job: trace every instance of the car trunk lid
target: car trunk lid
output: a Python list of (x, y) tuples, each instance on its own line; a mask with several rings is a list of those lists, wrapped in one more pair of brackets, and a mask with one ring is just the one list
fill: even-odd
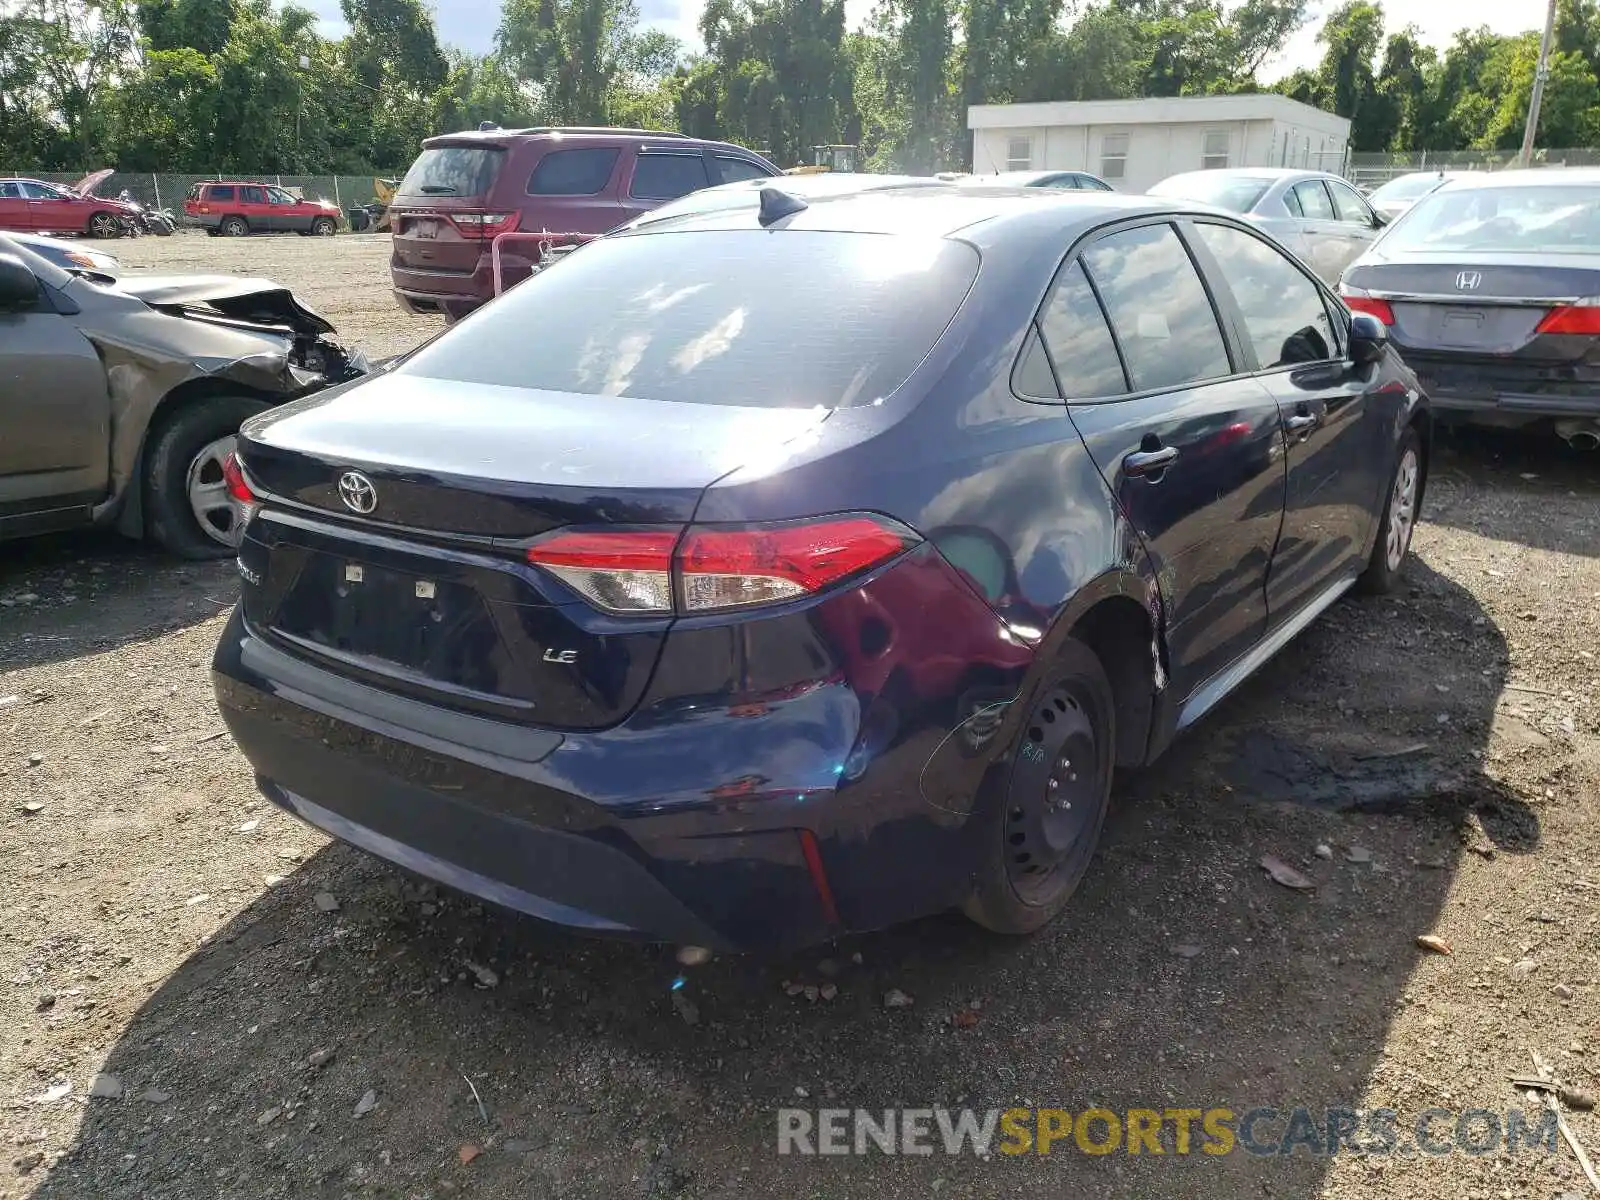
[(600, 728), (622, 720), (639, 700), (672, 619), (607, 617), (525, 556), (528, 543), (549, 530), (573, 524), (687, 528), (704, 489), (720, 476), (816, 426), (827, 414), (806, 410), (661, 403), (636, 398), (583, 396), (390, 375), (285, 406), (249, 423), (240, 438), (240, 462), (265, 505), (241, 547), (245, 618), (280, 645), (338, 672), (463, 711), (561, 729)]
[(1540, 335), (1540, 326), (1553, 311), (1600, 295), (1600, 270), (1572, 263), (1572, 255), (1509, 256), (1492, 254), (1409, 256), (1404, 260), (1359, 264), (1344, 275), (1345, 288), (1387, 303), (1392, 313), (1392, 334), (1399, 348), (1431, 353), (1505, 356), (1533, 350), (1541, 357), (1580, 359), (1588, 352), (1583, 339), (1561, 338), (1559, 344)]

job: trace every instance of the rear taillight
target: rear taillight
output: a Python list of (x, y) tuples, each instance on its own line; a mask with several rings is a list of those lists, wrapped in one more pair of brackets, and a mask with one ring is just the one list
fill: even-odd
[(1600, 303), (1585, 302), (1574, 305), (1565, 305), (1550, 309), (1535, 329), (1538, 334), (1600, 335)]
[(1373, 316), (1386, 326), (1393, 326), (1395, 322), (1392, 308), (1389, 301), (1347, 291), (1342, 297), (1345, 304), (1354, 312), (1364, 313)]
[(259, 500), (250, 487), (235, 453), (230, 451), (223, 460), (223, 477), (229, 499), (234, 510), (233, 531), (236, 537), (240, 536), (259, 506)]
[(501, 213), (467, 213), (451, 214), (451, 220), (465, 236), (479, 238), (491, 238), (501, 233), (513, 231), (517, 228), (519, 221), (519, 212), (503, 212)]
[(230, 498), (241, 503), (256, 504), (258, 499), (251, 490), (235, 453), (230, 451), (224, 459), (223, 473)]
[(683, 534), (661, 529), (563, 529), (541, 540), (527, 551), (528, 561), (551, 572), (602, 610), (617, 614), (692, 614), (762, 606), (815, 595), (886, 562), (919, 543), (917, 534), (887, 519), (871, 515), (853, 514), (801, 522), (741, 527), (693, 526)]

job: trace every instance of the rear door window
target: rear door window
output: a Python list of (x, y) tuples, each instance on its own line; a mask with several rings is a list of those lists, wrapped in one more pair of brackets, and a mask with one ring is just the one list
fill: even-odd
[(750, 160), (736, 157), (718, 155), (716, 161), (721, 177), (721, 182), (728, 183), (771, 177), (771, 173), (761, 165)]
[(1039, 320), (1044, 342), (1059, 377), (1062, 394), (1068, 400), (1102, 398), (1126, 393), (1129, 389), (1119, 354), (1105, 315), (1080, 262), (1071, 263), (1060, 272)]
[(1170, 225), (1158, 224), (1113, 233), (1090, 245), (1082, 255), (1083, 264), (1099, 292), (1126, 363), (1132, 387), (1138, 391), (1182, 385), (1228, 376), (1232, 370), (1222, 332), (1208, 295), (1180, 238)]
[(498, 175), (505, 153), (500, 147), (448, 146), (424, 149), (408, 171), (398, 190), (399, 194), (412, 195), (479, 197), (488, 193)]
[(522, 390), (535, 403), (537, 391), (760, 407), (865, 406), (896, 391), (933, 347), (969, 292), (981, 261), (972, 246), (951, 239), (792, 230), (776, 233), (743, 229), (644, 233), (599, 239), (575, 251), (556, 268), (535, 275), (410, 356), (397, 370), (403, 374)]
[(1321, 180), (1311, 180), (1296, 185), (1292, 191), (1302, 215), (1309, 219), (1331, 221), (1337, 219), (1331, 202)]
[(242, 187), (240, 193), (242, 202), (248, 204), (266, 204), (265, 190), (260, 187)]
[(610, 180), (620, 152), (617, 147), (591, 147), (549, 151), (543, 156), (530, 176), (526, 192), (531, 195), (596, 195), (603, 191)]
[(640, 153), (637, 158), (630, 193), (632, 197), (662, 200), (674, 199), (709, 186), (704, 157), (698, 154)]

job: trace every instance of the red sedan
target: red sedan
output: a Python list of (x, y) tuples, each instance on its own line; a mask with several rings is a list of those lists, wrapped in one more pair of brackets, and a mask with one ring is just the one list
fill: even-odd
[(128, 226), (131, 210), (123, 203), (94, 195), (94, 189), (114, 172), (108, 170), (93, 172), (73, 187), (25, 178), (0, 179), (0, 230), (40, 233), (74, 233), (105, 238), (120, 236)]

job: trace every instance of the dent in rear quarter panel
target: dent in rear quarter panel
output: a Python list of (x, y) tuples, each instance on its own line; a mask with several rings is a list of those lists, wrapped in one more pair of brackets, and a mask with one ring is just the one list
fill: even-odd
[[(833, 885), (875, 926), (963, 899), (975, 849), (964, 827), (980, 797), (1002, 777), (1033, 686), (1082, 615), (1100, 599), (1122, 595), (1141, 605), (1160, 629), (1160, 595), (1136, 536), (1116, 510), (1064, 407), (1024, 403), (1009, 392), (1010, 367), (1022, 339), (1019, 333), (983, 355), (969, 355), (948, 336), (913, 380), (932, 372), (935, 380), (919, 405), (898, 395), (878, 405), (838, 410), (791, 459), (764, 472), (738, 471), (707, 491), (696, 520), (774, 520), (827, 511), (869, 511), (887, 514), (915, 528), (930, 544), (920, 554), (930, 577), (919, 637), (945, 649), (952, 661), (939, 681), (917, 679), (916, 658), (907, 658), (905, 675), (847, 676), (843, 688), (858, 699), (858, 739), (869, 739), (872, 712), (889, 713), (887, 745), (857, 786), (841, 779), (830, 800), (803, 817), (819, 836)], [(839, 646), (848, 638), (819, 619), (820, 640)], [(675, 628), (659, 672), (684, 644)]]

